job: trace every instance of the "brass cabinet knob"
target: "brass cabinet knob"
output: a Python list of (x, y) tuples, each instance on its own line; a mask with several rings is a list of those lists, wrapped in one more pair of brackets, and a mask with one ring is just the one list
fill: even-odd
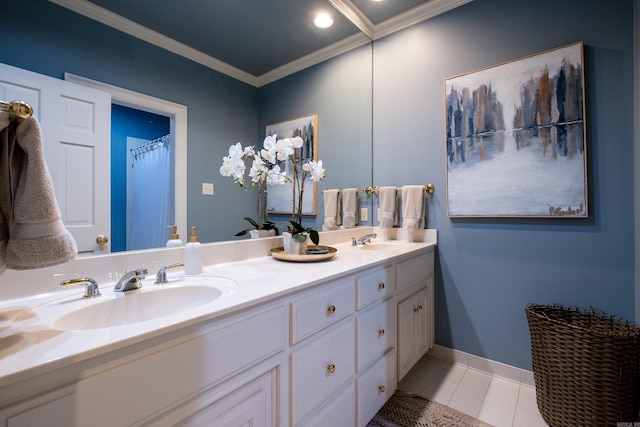
[(419, 306), (418, 308), (417, 306), (413, 308), (413, 311), (416, 313), (420, 311)]
[(378, 388), (378, 389), (380, 393), (384, 393), (385, 391), (385, 387), (384, 385), (380, 385)]
[(334, 314), (336, 310), (336, 307), (333, 305), (332, 305), (327, 308), (327, 312), (330, 314)]
[(335, 373), (335, 370), (336, 368), (334, 364), (329, 364), (327, 367), (327, 371), (331, 374)]
[(378, 286), (379, 291), (380, 290), (383, 290), (385, 288), (385, 284), (384, 282), (380, 282)]
[(379, 329), (378, 333), (380, 337), (381, 336), (384, 336), (385, 332), (385, 330), (383, 329)]
[(424, 306), (420, 305), (418, 307), (418, 311), (422, 311), (423, 307)]
[(96, 243), (100, 245), (104, 245), (104, 244), (108, 243), (109, 240), (107, 236), (105, 235), (98, 235), (96, 239)]

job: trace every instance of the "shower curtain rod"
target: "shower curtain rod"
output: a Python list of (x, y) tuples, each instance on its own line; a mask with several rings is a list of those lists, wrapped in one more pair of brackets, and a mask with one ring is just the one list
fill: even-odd
[(158, 144), (164, 144), (171, 136), (171, 134), (168, 134), (161, 137), (157, 138), (142, 145), (141, 146), (130, 149), (130, 152), (134, 155), (141, 154), (150, 151), (154, 150)]
[(23, 101), (16, 101), (6, 102), (0, 100), (0, 111), (4, 111), (11, 114), (23, 119), (26, 119), (31, 117), (33, 113), (33, 109), (30, 104)]

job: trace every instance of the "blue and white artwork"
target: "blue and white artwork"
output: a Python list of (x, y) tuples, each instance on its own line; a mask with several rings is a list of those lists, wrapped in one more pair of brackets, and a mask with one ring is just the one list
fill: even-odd
[[(289, 138), (300, 136), (303, 140), (303, 146), (296, 150), (295, 156), (299, 181), (302, 177), (302, 165), (310, 160), (317, 160), (318, 142), (318, 114), (310, 115), (274, 124), (268, 125), (265, 130), (265, 136), (277, 135), (277, 139)], [(291, 180), (282, 185), (268, 185), (268, 204), (267, 209), (269, 213), (290, 214), (293, 209), (293, 185)], [(303, 198), (302, 215), (317, 215), (317, 182), (307, 181)], [(281, 170), (285, 172), (290, 180), (293, 172), (292, 159), (290, 156), (286, 161), (278, 161)]]
[(451, 78), (445, 81), (446, 105), (447, 195), (448, 214), (452, 217), (587, 217), (587, 193), (584, 107), (583, 49), (582, 42), (486, 69)]

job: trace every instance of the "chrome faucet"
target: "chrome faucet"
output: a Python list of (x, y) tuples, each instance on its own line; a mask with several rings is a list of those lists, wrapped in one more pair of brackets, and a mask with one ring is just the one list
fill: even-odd
[(367, 234), (359, 239), (352, 238), (352, 246), (359, 246), (363, 245), (367, 243), (371, 243), (371, 238), (375, 238), (377, 237), (377, 233), (370, 233), (372, 234)]
[(172, 269), (183, 268), (185, 264), (181, 263), (174, 263), (176, 264), (171, 264), (161, 267), (157, 273), (156, 278), (155, 284), (163, 284), (168, 283), (168, 281), (166, 273), (167, 271)]
[(139, 289), (142, 285), (141, 285), (140, 281), (145, 278), (149, 271), (145, 268), (142, 268), (131, 271), (127, 271), (119, 280), (114, 287), (114, 291), (122, 292), (135, 289)]
[(92, 298), (97, 297), (101, 295), (98, 285), (96, 281), (90, 278), (76, 278), (74, 279), (65, 280), (59, 284), (65, 287), (76, 286), (84, 284), (85, 286), (85, 290), (83, 298)]

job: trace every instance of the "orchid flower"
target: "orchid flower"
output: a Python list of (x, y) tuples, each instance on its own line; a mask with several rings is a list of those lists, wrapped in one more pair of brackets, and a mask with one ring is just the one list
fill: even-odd
[(325, 170), (322, 166), (322, 159), (317, 162), (314, 160), (308, 162), (302, 166), (303, 170), (308, 174), (310, 179), (311, 179), (315, 182), (319, 181), (325, 177)]
[(303, 143), (304, 143), (303, 139), (299, 136), (297, 136), (295, 137), (290, 139), (290, 141), (294, 148), (298, 148), (302, 147)]
[(273, 169), (269, 170), (267, 176), (267, 185), (281, 185), (287, 182), (286, 172), (280, 171), (280, 167), (276, 164)]
[(277, 159), (281, 161), (286, 160), (290, 156), (294, 154), (294, 147), (289, 138), (285, 138), (277, 141)]

